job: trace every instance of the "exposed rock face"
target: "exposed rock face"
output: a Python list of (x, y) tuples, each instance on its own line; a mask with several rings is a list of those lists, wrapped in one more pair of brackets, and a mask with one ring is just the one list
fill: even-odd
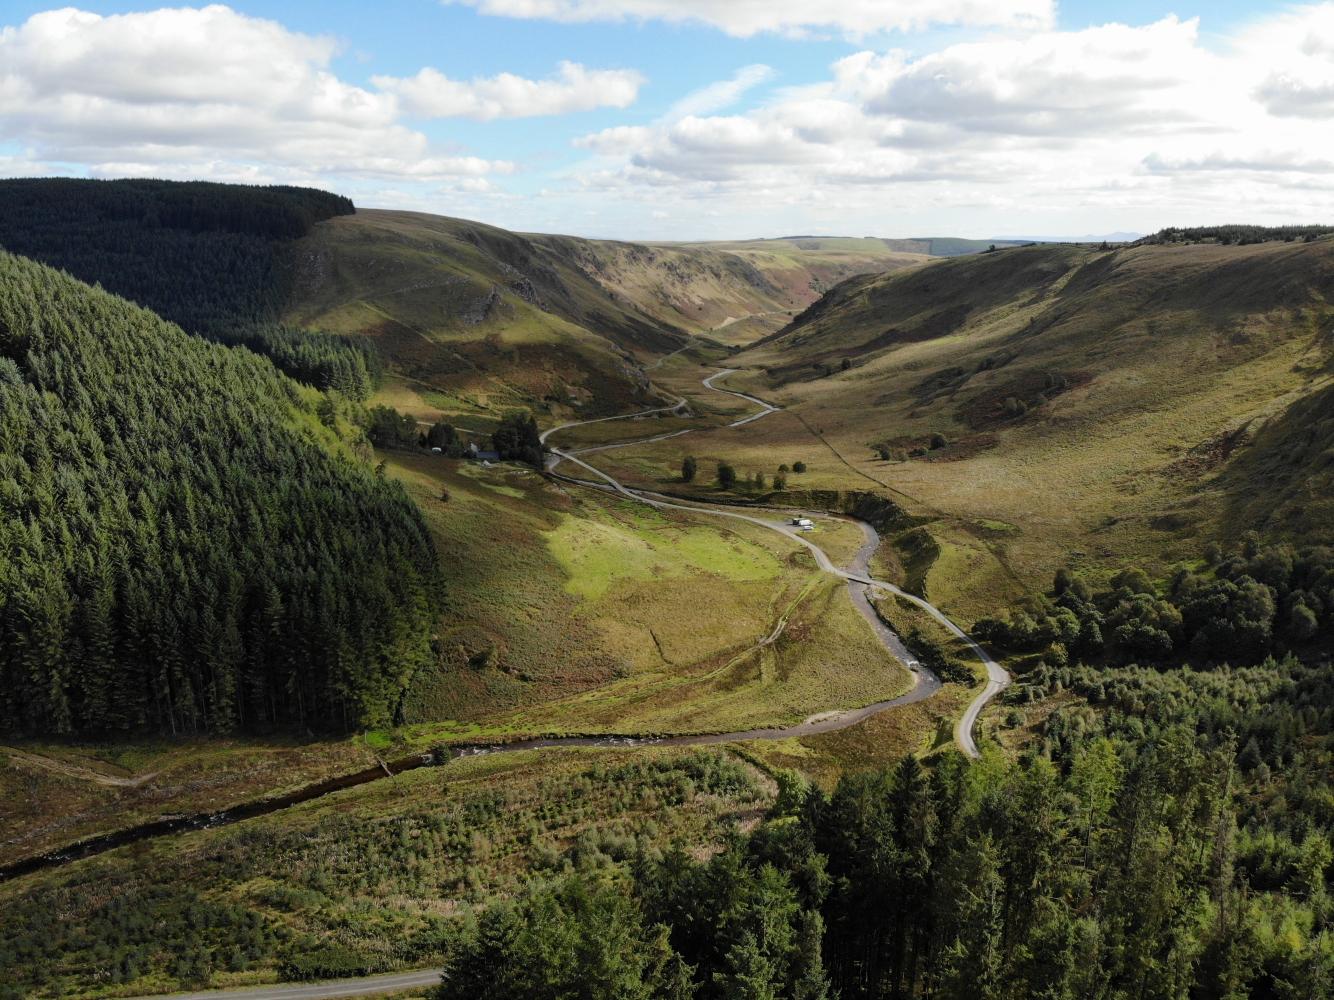
[(462, 323), (473, 326), (481, 324), (489, 318), (501, 300), (500, 291), (497, 286), (492, 286), (489, 293), (477, 300), (461, 313), (459, 318)]

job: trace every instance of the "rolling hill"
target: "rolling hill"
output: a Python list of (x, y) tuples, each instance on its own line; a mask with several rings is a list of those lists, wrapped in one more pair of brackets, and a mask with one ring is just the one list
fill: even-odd
[[(940, 260), (902, 271), (854, 277), (835, 287), (786, 327), (726, 360), (739, 371), (727, 384), (782, 405), (783, 411), (753, 425), (604, 453), (599, 461), (619, 479), (661, 489), (689, 453), (705, 464), (727, 460), (746, 477), (801, 460), (808, 471), (786, 483), (805, 503), (827, 491), (872, 490), (901, 503), (916, 525), (891, 538), (898, 578), (966, 618), (978, 617), (1047, 586), (1055, 569), (1066, 564), (1105, 578), (1129, 564), (1164, 573), (1197, 559), (1211, 541), (1227, 547), (1251, 528), (1275, 540), (1330, 541), (1327, 500), (1334, 240), (1237, 245), (1035, 246)], [(675, 359), (655, 376), (688, 395), (708, 370)]]
[(560, 416), (575, 413), (609, 414), (643, 405), (654, 397), (643, 366), (691, 343), (691, 335), (741, 345), (782, 325), (817, 298), (824, 287), (851, 274), (911, 265), (927, 258), (893, 251), (877, 240), (770, 241), (731, 245), (653, 245), (514, 233), (470, 221), (406, 212), (362, 210), (320, 223), (292, 248), (296, 278), (283, 318), (290, 324), (369, 338), (393, 371), (383, 399), (421, 419), (449, 418), (484, 425), (509, 406), (531, 406)]
[(858, 274), (893, 270), (925, 262), (930, 249), (913, 242), (904, 250), (893, 240), (817, 237), (709, 243), (625, 243), (558, 236), (533, 236), (532, 240), (569, 260), (610, 293), (660, 321), (723, 343), (740, 346), (779, 328), (836, 283)]
[(779, 333), (753, 347), (734, 362), (762, 367), (765, 389), (806, 417), (858, 470), (955, 517), (991, 523), (988, 546), (1035, 579), (1066, 557), (1097, 562), (1136, 556), (1167, 563), (1212, 540), (1253, 527), (1284, 537), (1330, 540), (1331, 525), (1321, 493), (1328, 481), (1328, 426), (1334, 306), (1334, 240), (1292, 244), (1145, 246), (1108, 251), (1066, 246), (1032, 247), (945, 261), (904, 273), (862, 277), (845, 282)]
[[(415, 213), (366, 210), (321, 224), (290, 248), (295, 280), (282, 315), (288, 324), (367, 339), (392, 371), (390, 401), (417, 415), (460, 414), (483, 422), (496, 419), (507, 407), (565, 407), (610, 413), (654, 399), (641, 369), (645, 360), (680, 349), (688, 340), (686, 332), (653, 320), (615, 298), (556, 253), (520, 235), (477, 223)], [(414, 403), (401, 400), (406, 392), (416, 396)]]
[(364, 400), (378, 387), (380, 399), (424, 421), (443, 417), (486, 430), (509, 408), (529, 408), (559, 416), (615, 413), (658, 399), (643, 368), (703, 336), (710, 342), (739, 348), (776, 331), (846, 278), (914, 267), (936, 256), (975, 253), (987, 244), (969, 240), (808, 237), (711, 243), (632, 243), (511, 232), (474, 222), (410, 212), (355, 210), (347, 198), (307, 189), (138, 180), (100, 181), (37, 179), (0, 182), (0, 247), (47, 263), (145, 305), (191, 332), (265, 353), (291, 377)]

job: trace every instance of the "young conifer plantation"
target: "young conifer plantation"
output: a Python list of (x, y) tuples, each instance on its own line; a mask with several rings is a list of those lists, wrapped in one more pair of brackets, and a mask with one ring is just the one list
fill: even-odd
[(150, 729), (174, 733), (293, 723), (338, 728), (392, 721), (407, 679), (426, 661), (439, 590), (436, 559), (418, 511), (399, 487), (337, 451), (313, 415), (315, 392), (301, 389), (260, 356), (193, 338), (154, 314), (32, 261), (0, 254), (0, 722), (0, 730), (54, 734)]

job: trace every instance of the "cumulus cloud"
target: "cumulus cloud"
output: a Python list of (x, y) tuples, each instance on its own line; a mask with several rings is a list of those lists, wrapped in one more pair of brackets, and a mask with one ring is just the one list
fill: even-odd
[(431, 181), (510, 173), (514, 164), (436, 147), (424, 134), (401, 123), (403, 116), (492, 118), (557, 113), (598, 106), (624, 107), (634, 100), (642, 79), (630, 70), (598, 71), (563, 62), (554, 78), (537, 82), (506, 74), (461, 84), (430, 68), (409, 79), (380, 78), (374, 90), (344, 82), (330, 67), (339, 47), (333, 38), (295, 33), (275, 21), (247, 16), (222, 5), (104, 16), (74, 9), (52, 10), (0, 31), (0, 138), (23, 145), (28, 159), (84, 165), (94, 175), (202, 176), (230, 180), (333, 176)]
[[(423, 120), (496, 120), (630, 106), (644, 85), (637, 72), (561, 63), (541, 80), (506, 74), (456, 80), (442, 67), (354, 84), (337, 73), (338, 42), (218, 6), (105, 16), (74, 10), (50, 11), (0, 31), (0, 173), (147, 174), (331, 186), (442, 211), (484, 203), (502, 225), (566, 228), (613, 217), (615, 235), (644, 236), (655, 212), (726, 237), (760, 222), (771, 231), (908, 231), (901, 219), (926, 218), (934, 229), (987, 235), (999, 229), (1041, 231), (1032, 214), (1065, 213), (1051, 230), (1136, 229), (1232, 216), (1237, 205), (1258, 219), (1334, 217), (1334, 158), (1323, 139), (1334, 119), (1334, 1), (1266, 13), (1222, 38), (1196, 20), (1169, 17), (1144, 25), (1109, 24), (1077, 31), (1052, 30), (1050, 2), (871, 0), (818, 4), (771, 0), (459, 0), (487, 13), (567, 21), (640, 20), (711, 25), (738, 37), (764, 32), (865, 34), (864, 49), (834, 62), (820, 82), (780, 88), (775, 68), (751, 64), (680, 97), (654, 120), (627, 117), (571, 141), (585, 155), (550, 171), (540, 197), (520, 199), (501, 178), (517, 169), (498, 147), (466, 150), (440, 140), (446, 128)], [(888, 29), (946, 22), (971, 24), (966, 42), (930, 45), (931, 35), (911, 52), (885, 48), (876, 35)], [(513, 130), (469, 128), (469, 135), (508, 141)]]
[(398, 95), (407, 113), (422, 117), (466, 117), (481, 120), (563, 114), (590, 110), (601, 107), (625, 108), (634, 102), (644, 81), (643, 76), (634, 70), (590, 70), (573, 62), (561, 62), (555, 76), (544, 80), (533, 80), (506, 73), (488, 78), (477, 78), (466, 82), (453, 80), (433, 68), (425, 68), (409, 79), (375, 75), (371, 81), (383, 91)]
[(1287, 13), (1257, 27), (1243, 41), (1243, 50), (1256, 61), (1269, 60), (1269, 65), (1276, 67), (1264, 77), (1255, 89), (1255, 96), (1271, 114), (1286, 117), (1316, 119), (1334, 117), (1334, 4), (1324, 4)]
[(808, 0), (441, 0), (447, 4), (467, 5), (486, 15), (571, 22), (643, 20), (704, 24), (738, 37), (749, 37), (766, 31), (794, 35), (832, 30), (855, 35), (922, 29), (934, 25), (1004, 26), (1032, 28), (1049, 25), (1054, 19), (1055, 0), (839, 0), (835, 3), (812, 3)]
[(1144, 26), (1113, 24), (1075, 31), (1005, 32), (918, 54), (895, 50), (858, 52), (833, 64), (825, 82), (782, 91), (745, 113), (711, 114), (707, 110), (630, 129), (611, 129), (583, 137), (578, 144), (600, 155), (575, 177), (583, 187), (628, 200), (640, 190), (657, 205), (669, 189), (685, 202), (725, 204), (736, 214), (799, 204), (803, 218), (843, 217), (842, 230), (868, 216), (890, 220), (904, 213), (973, 211), (1024, 218), (1029, 212), (1115, 213), (1115, 228), (1148, 228), (1157, 220), (1227, 216), (1240, 204), (1265, 217), (1311, 217), (1334, 213), (1334, 189), (1312, 196), (1330, 172), (1330, 158), (1312, 142), (1312, 120), (1334, 120), (1334, 2), (1254, 22), (1225, 43), (1204, 44), (1198, 20), (1168, 17)]
[(1069, 136), (1110, 129), (1148, 131), (1176, 128), (1195, 117), (1190, 91), (1214, 76), (1216, 61), (1197, 46), (1198, 21), (1170, 17), (1149, 26), (1136, 28), (1115, 24), (1074, 32), (1052, 32), (959, 45), (911, 61), (899, 54), (880, 56), (864, 53), (851, 57), (834, 68), (837, 76), (862, 98), (867, 111), (917, 121), (949, 123), (960, 129), (1013, 134)]
[(356, 157), (387, 150), (414, 157), (425, 152), (424, 138), (396, 125), (393, 98), (343, 83), (327, 67), (336, 47), (332, 40), (290, 32), (276, 22), (246, 17), (221, 6), (105, 17), (69, 8), (40, 14), (0, 34), (0, 119), (5, 133), (36, 145), (46, 158), (79, 162), (156, 162), (166, 159), (208, 159), (213, 150), (290, 162), (305, 156)]

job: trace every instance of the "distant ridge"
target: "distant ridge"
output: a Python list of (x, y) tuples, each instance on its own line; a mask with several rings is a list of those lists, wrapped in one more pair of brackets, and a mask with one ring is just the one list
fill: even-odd
[(1076, 236), (1014, 236), (998, 238), (997, 243), (1002, 240), (1010, 242), (1043, 243), (1125, 243), (1134, 242), (1143, 238), (1146, 234), (1135, 232), (1120, 231), (1104, 234), (1087, 234)]

